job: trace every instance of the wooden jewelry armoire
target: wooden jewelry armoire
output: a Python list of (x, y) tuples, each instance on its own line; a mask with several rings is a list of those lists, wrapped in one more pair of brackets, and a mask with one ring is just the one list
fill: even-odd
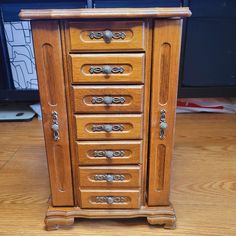
[(172, 154), (180, 50), (182, 18), (190, 16), (192, 12), (187, 8), (139, 8), (105, 9), (21, 10), (20, 19), (32, 20), (32, 28), (40, 95), (43, 117), (43, 124), (51, 189), (51, 202), (47, 212), (45, 222), (48, 230), (57, 228), (62, 225), (72, 225), (75, 218), (120, 218), (147, 217), (147, 221), (151, 224), (162, 224), (166, 228), (174, 228), (176, 219), (172, 205), (169, 201), (171, 162)]

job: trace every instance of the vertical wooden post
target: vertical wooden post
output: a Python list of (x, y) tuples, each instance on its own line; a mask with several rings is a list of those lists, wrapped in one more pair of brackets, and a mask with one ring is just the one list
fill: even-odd
[[(181, 32), (182, 20), (159, 20), (161, 19), (155, 21), (154, 28), (153, 51), (152, 87), (151, 96), (151, 109), (150, 132), (150, 142), (149, 165), (149, 180), (148, 201), (148, 205), (152, 206), (163, 205), (169, 205), (169, 195), (171, 164), (173, 144), (173, 137), (175, 117), (177, 86), (179, 66), (179, 61), (181, 37)], [(161, 124), (162, 130), (160, 127)]]
[(34, 44), (35, 52), (40, 95), (43, 118), (43, 124), (48, 164), (50, 178), (52, 197), (52, 202), (53, 206), (72, 206), (74, 205), (72, 185), (71, 166), (69, 143), (68, 124), (66, 101), (62, 57), (62, 53), (59, 23), (55, 19), (54, 21), (33, 21), (32, 24)]

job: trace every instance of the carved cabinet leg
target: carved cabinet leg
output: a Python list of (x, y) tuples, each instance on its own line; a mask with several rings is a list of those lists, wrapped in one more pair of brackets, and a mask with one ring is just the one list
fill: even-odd
[(73, 225), (74, 221), (74, 217), (50, 217), (46, 216), (45, 221), (45, 227), (47, 231), (56, 230), (60, 228), (58, 227), (64, 226), (68, 226)]
[(147, 219), (148, 223), (152, 225), (164, 225), (164, 228), (167, 229), (175, 229), (176, 227), (176, 217), (172, 216), (162, 216), (158, 215), (160, 216), (148, 216)]

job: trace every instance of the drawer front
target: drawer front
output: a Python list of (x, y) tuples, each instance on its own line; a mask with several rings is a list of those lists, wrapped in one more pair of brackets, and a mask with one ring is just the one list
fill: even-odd
[(92, 113), (96, 112), (103, 113), (119, 113), (124, 112), (131, 113), (129, 112), (138, 113), (143, 111), (143, 85), (139, 86), (73, 86), (74, 111), (80, 113)]
[(77, 142), (77, 154), (79, 161), (79, 165), (103, 165), (124, 164), (137, 164), (141, 163), (142, 151), (142, 141), (91, 141), (87, 142), (85, 141)]
[(140, 187), (140, 167), (138, 166), (133, 166), (111, 167), (107, 166), (109, 167), (79, 167), (79, 186), (82, 187), (107, 187), (111, 188), (115, 187), (117, 188), (122, 187), (136, 187), (136, 188)]
[(142, 53), (135, 54), (73, 54), (69, 55), (70, 59), (72, 75), (72, 83), (107, 83), (136, 83), (140, 84), (144, 82), (144, 65), (145, 55)]
[(79, 140), (101, 140), (108, 139), (106, 140), (113, 139), (142, 139), (142, 123), (143, 117), (140, 113), (140, 115), (75, 115), (76, 122), (77, 138)]
[(138, 190), (87, 190), (81, 189), (80, 192), (80, 207), (83, 208), (101, 208), (105, 209), (122, 208), (139, 208), (140, 206), (140, 191)]
[(82, 51), (88, 51), (117, 50), (143, 50), (144, 48), (145, 26), (143, 21), (92, 21), (88, 22), (68, 22), (69, 29), (70, 45), (70, 49), (73, 51), (79, 50)]

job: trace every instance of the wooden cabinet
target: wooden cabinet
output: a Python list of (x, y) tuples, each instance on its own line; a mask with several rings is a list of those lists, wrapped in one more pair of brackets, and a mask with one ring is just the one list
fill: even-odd
[(162, 224), (167, 228), (174, 228), (176, 217), (172, 206), (169, 201), (170, 181), (170, 170), (172, 154), (178, 72), (180, 50), (182, 18), (191, 14), (188, 8), (173, 8), (127, 9), (119, 9), (38, 10), (22, 10), (19, 16), (23, 19), (31, 19), (43, 116), (43, 123), (50, 178), (52, 201), (47, 213), (45, 221), (47, 229), (53, 229), (61, 225), (71, 225), (76, 217), (93, 218), (104, 218), (147, 217), (149, 224)]

